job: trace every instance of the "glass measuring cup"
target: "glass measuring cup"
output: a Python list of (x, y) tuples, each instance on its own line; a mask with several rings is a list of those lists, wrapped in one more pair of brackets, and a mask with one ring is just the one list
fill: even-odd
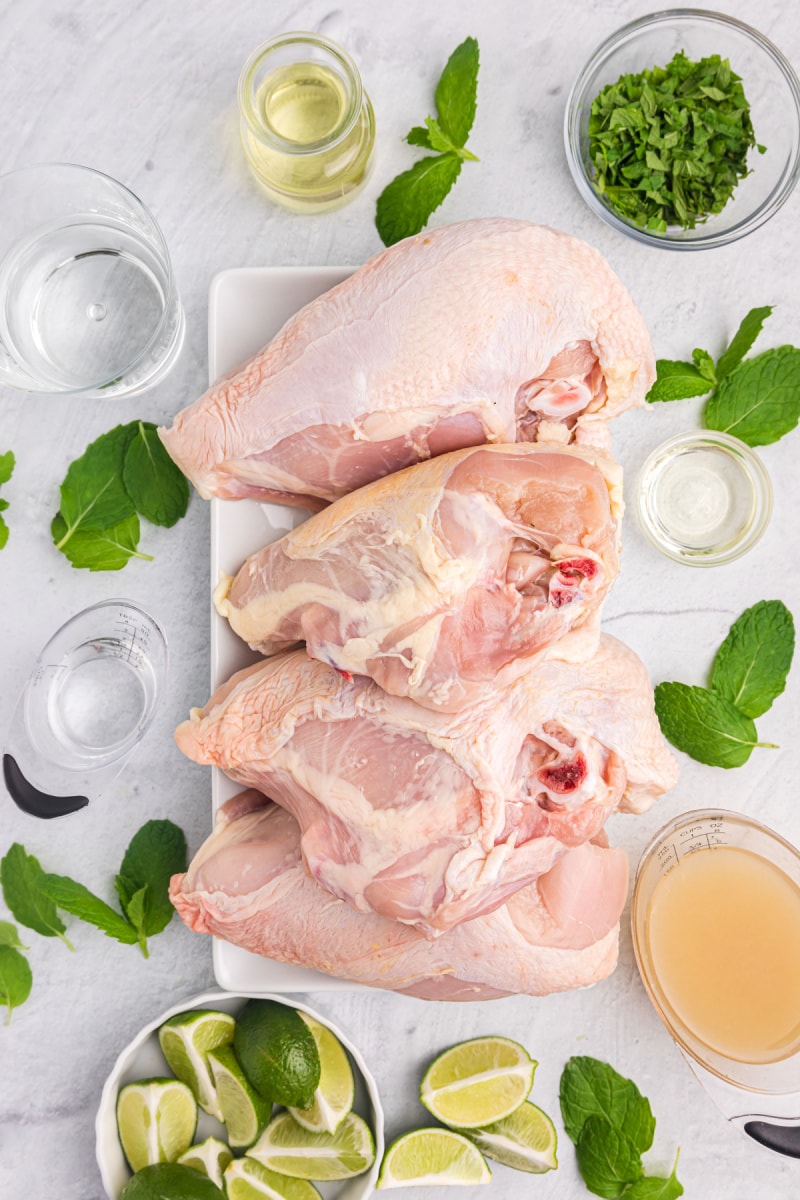
[[(12, 724), (6, 758), (11, 758), (23, 782), (4, 759), (4, 774), (12, 797), (25, 808), (24, 782), (45, 797), (54, 791), (85, 789), (96, 795), (99, 788), (115, 777), (151, 724), (165, 679), (168, 659), (166, 639), (160, 625), (146, 612), (127, 600), (105, 600), (80, 612), (60, 628), (43, 649), (26, 684)], [(38, 812), (34, 815), (61, 815), (57, 812)], [(73, 804), (66, 812), (83, 805)]]
[[(631, 916), (634, 949), (641, 976), (656, 1011), (694, 1071), (726, 1116), (761, 1144), (792, 1157), (800, 1157), (800, 993), (791, 982), (800, 961), (800, 852), (777, 833), (744, 815), (716, 808), (688, 812), (663, 827), (643, 852), (634, 883)], [(739, 1018), (760, 991), (770, 1002), (775, 994), (769, 983), (769, 955), (764, 958), (762, 942), (747, 935), (760, 928), (771, 937), (775, 962), (785, 950), (784, 997), (777, 995), (776, 1004), (753, 1009), (744, 1026)], [(720, 903), (743, 905), (749, 920), (726, 922)], [(725, 941), (731, 930), (740, 932), (740, 945)], [(735, 975), (753, 985), (735, 991)], [(728, 960), (735, 971), (728, 975)]]

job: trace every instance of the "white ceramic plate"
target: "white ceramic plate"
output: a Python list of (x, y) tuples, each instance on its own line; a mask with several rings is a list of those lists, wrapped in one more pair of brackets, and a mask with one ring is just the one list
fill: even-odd
[[(211, 991), (188, 999), (175, 1005), (144, 1027), (120, 1054), (104, 1085), (96, 1119), (96, 1156), (106, 1194), (109, 1200), (117, 1200), (131, 1173), (124, 1156), (117, 1132), (116, 1113), (117, 1094), (122, 1086), (138, 1080), (171, 1075), (160, 1049), (157, 1033), (161, 1025), (172, 1016), (196, 1008), (219, 1009), (237, 1015), (249, 997), (245, 994), (236, 995), (222, 991)], [(352, 1061), (356, 1088), (354, 1108), (369, 1124), (375, 1137), (376, 1157), (372, 1168), (366, 1173), (336, 1185), (320, 1185), (325, 1197), (334, 1200), (366, 1200), (373, 1192), (384, 1150), (384, 1117), (376, 1082), (358, 1050), (339, 1029), (322, 1015), (303, 1004), (292, 1001), (291, 1006), (308, 1014), (331, 1030), (346, 1049)], [(197, 1143), (210, 1135), (225, 1138), (224, 1127), (211, 1117), (200, 1111), (196, 1136)], [(273, 995), (266, 997), (286, 1004), (284, 997)]]
[[(219, 274), (212, 280), (209, 299), (209, 382), (215, 381), (254, 354), (273, 337), (294, 312), (353, 273), (351, 268), (329, 267), (235, 268)], [(211, 503), (211, 578), (213, 590), (221, 572), (236, 574), (246, 557), (291, 530), (309, 515), (303, 510), (249, 500), (227, 501), (214, 499)], [(214, 938), (213, 962), (216, 981), (229, 991), (244, 993), (307, 991), (323, 989), (356, 989), (361, 987), (321, 973), (260, 957)], [(211, 691), (258, 658), (211, 607)], [(212, 811), (243, 789), (215, 767), (212, 780)]]

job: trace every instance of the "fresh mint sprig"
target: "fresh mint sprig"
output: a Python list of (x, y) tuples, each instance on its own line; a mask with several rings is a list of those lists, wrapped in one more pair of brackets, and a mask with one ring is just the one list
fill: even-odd
[(83, 454), (70, 465), (60, 489), (60, 508), (51, 525), (51, 535), (56, 548), (64, 554), (74, 567), (93, 571), (122, 569), (133, 556), (151, 561), (151, 556), (139, 551), (140, 515), (155, 525), (170, 527), (185, 515), (189, 499), (188, 482), (167, 454), (156, 433), (156, 426), (149, 422), (135, 421), (114, 428), (93, 441)]
[[(15, 465), (15, 455), (11, 450), (0, 455), (0, 487), (11, 479)], [(0, 550), (4, 549), (9, 537), (9, 528), (2, 514), (9, 507), (9, 501), (0, 497)]]
[(588, 1056), (574, 1056), (567, 1062), (560, 1080), (560, 1103), (565, 1130), (575, 1145), (579, 1169), (588, 1190), (606, 1200), (677, 1200), (684, 1192), (677, 1178), (677, 1155), (671, 1175), (667, 1178), (645, 1175), (641, 1157), (652, 1145), (655, 1128), (655, 1120), (649, 1103), (632, 1080), (625, 1078), (607, 1063)]
[(665, 402), (711, 394), (704, 409), (703, 421), (706, 428), (728, 433), (753, 446), (771, 444), (792, 430), (800, 419), (800, 349), (790, 345), (768, 350), (750, 359), (745, 358), (773, 310), (769, 305), (753, 309), (746, 315), (726, 350), (715, 363), (708, 350), (698, 349), (693, 350), (692, 361), (657, 360), (657, 377), (647, 397), (649, 402)]
[(734, 623), (718, 651), (711, 671), (709, 688), (674, 682), (659, 683), (655, 689), (655, 708), (664, 735), (674, 746), (707, 765), (729, 768), (741, 766), (748, 760), (754, 748), (776, 748), (774, 744), (760, 741), (753, 718), (764, 714), (784, 690), (794, 651), (795, 631), (792, 615), (780, 600), (760, 602), (745, 611)]
[(397, 176), (378, 197), (376, 208), (376, 228), (386, 247), (420, 232), (448, 194), (459, 175), (464, 161), (479, 161), (465, 146), (473, 125), (476, 111), (479, 62), (479, 47), (475, 38), (469, 37), (452, 52), (435, 89), (437, 117), (426, 117), (424, 126), (414, 126), (406, 137), (409, 144), (433, 151), (433, 155), (420, 160), (410, 169)]

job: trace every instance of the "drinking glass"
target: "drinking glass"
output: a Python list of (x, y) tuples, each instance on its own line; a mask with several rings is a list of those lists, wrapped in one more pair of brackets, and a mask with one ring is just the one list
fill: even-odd
[(183, 339), (184, 319), (163, 234), (146, 206), (122, 184), (96, 170), (73, 164), (44, 164), (25, 167), (0, 177), (0, 383), (32, 392), (71, 394), (97, 398), (136, 394), (162, 377), (176, 359)]

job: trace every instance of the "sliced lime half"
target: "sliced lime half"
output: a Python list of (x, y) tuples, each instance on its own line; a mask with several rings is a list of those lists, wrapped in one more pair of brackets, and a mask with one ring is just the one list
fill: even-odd
[(418, 1186), (445, 1185), (473, 1185), (490, 1182), (491, 1173), (485, 1160), (475, 1145), (464, 1136), (451, 1130), (438, 1128), (426, 1128), (412, 1131), (396, 1139), (387, 1150), (382, 1163), (377, 1184), (378, 1189)]

